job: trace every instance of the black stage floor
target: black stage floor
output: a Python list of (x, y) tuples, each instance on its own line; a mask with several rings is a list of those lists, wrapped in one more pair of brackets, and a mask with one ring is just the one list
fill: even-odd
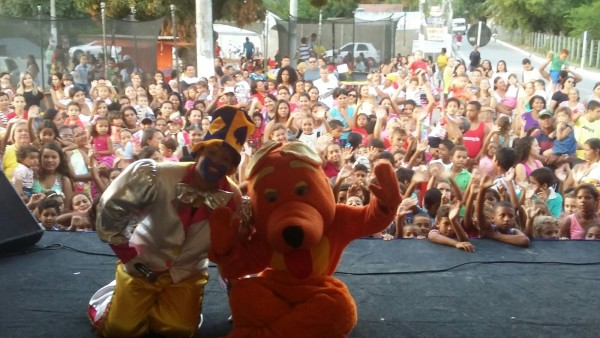
[[(349, 287), (358, 304), (359, 322), (349, 337), (597, 337), (600, 330), (600, 241), (537, 241), (527, 250), (487, 240), (473, 240), (478, 252), (466, 253), (453, 248), (436, 245), (424, 240), (397, 240), (388, 242), (365, 239), (356, 241), (346, 250), (337, 274)], [(113, 278), (116, 259), (105, 244), (100, 242), (94, 233), (60, 233), (46, 232), (36, 248), (57, 244), (49, 249), (0, 258), (0, 337), (95, 337), (86, 317), (87, 302), (94, 292)], [(217, 285), (215, 268), (211, 267), (212, 278), (207, 287), (204, 308), (204, 324), (200, 331), (200, 337), (216, 337), (224, 335), (230, 330), (226, 293)], [(110, 255), (100, 256), (78, 252), (68, 248)]]

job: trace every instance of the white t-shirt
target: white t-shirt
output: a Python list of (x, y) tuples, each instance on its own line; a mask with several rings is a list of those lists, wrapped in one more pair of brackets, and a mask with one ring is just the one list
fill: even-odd
[(538, 69), (534, 68), (530, 71), (523, 71), (522, 76), (523, 83), (526, 83), (541, 79), (542, 79), (541, 73), (540, 73)]
[(24, 188), (31, 189), (33, 185), (34, 179), (34, 174), (33, 170), (26, 166), (20, 163), (18, 163), (13, 173), (13, 177), (11, 181), (11, 182), (14, 186), (16, 179), (20, 179)]
[(333, 94), (333, 90), (338, 87), (338, 80), (332, 80), (330, 77), (326, 83), (320, 78), (312, 83), (319, 91), (319, 101), (325, 104), (330, 108), (332, 108), (334, 103)]
[(316, 147), (318, 137), (316, 131), (313, 131), (313, 133), (309, 135), (309, 134), (302, 133), (298, 138), (298, 140), (306, 145), (316, 152), (317, 152), (317, 145)]

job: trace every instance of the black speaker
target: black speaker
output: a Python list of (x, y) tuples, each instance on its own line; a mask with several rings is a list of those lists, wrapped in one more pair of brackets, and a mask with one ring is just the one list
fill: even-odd
[(40, 240), (43, 235), (44, 231), (25, 204), (14, 189), (3, 172), (0, 172), (0, 251), (4, 252), (11, 251), (17, 251), (26, 248), (35, 244)]

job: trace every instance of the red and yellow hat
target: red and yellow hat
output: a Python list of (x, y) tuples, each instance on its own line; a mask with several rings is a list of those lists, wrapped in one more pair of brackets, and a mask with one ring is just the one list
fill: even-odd
[(251, 118), (241, 109), (234, 106), (226, 105), (218, 108), (212, 115), (212, 120), (207, 133), (204, 138), (204, 140), (193, 147), (192, 152), (197, 156), (203, 147), (207, 145), (214, 144), (229, 148), (236, 154), (235, 159), (235, 165), (237, 166), (241, 159), (240, 153), (244, 144), (249, 136), (254, 132), (255, 126)]

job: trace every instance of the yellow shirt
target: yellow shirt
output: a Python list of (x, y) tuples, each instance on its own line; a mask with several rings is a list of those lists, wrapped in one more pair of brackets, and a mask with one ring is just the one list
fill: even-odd
[[(576, 122), (574, 126), (575, 139), (576, 139), (578, 145), (583, 145), (588, 139), (593, 138), (600, 138), (600, 120), (590, 122), (585, 115), (579, 118)], [(577, 158), (584, 160), (583, 150), (577, 150)]]
[(449, 56), (446, 54), (440, 54), (439, 56), (438, 54), (437, 60), (436, 62), (441, 72), (446, 66), (448, 61)]
[(15, 145), (10, 145), (6, 147), (4, 156), (2, 162), (2, 169), (6, 176), (9, 181), (11, 181), (13, 176), (14, 171), (18, 164), (17, 159), (17, 154), (16, 156), (17, 151)]

